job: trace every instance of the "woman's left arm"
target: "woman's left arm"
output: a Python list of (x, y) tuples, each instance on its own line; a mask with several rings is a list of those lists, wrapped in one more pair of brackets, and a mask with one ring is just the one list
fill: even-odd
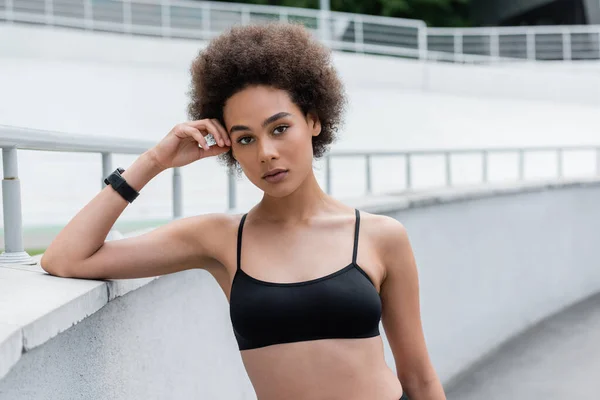
[(381, 237), (380, 246), (381, 256), (385, 266), (385, 276), (381, 285), (380, 293), (382, 301), (382, 323), (394, 357), (398, 377), (404, 389), (411, 400), (446, 400), (443, 388), (430, 359), (426, 345), (421, 322), (419, 292), (418, 273), (413, 253), (406, 230), (401, 223), (389, 217), (383, 217), (379, 229)]

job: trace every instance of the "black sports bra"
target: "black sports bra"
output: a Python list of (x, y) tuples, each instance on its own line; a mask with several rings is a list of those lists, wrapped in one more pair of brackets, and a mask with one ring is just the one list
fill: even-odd
[(230, 316), (234, 333), (238, 343), (239, 350), (253, 349), (276, 344), (323, 339), (342, 338), (366, 338), (380, 335), (379, 324), (382, 309), (379, 295), (370, 278), (356, 263), (360, 217), (359, 211), (355, 209), (356, 217), (354, 243), (352, 262), (342, 269), (322, 277), (302, 282), (286, 283), (265, 282), (254, 278), (245, 273), (241, 268), (242, 231), (247, 214), (242, 217), (238, 230), (237, 257), (237, 270), (233, 279), (230, 296)]

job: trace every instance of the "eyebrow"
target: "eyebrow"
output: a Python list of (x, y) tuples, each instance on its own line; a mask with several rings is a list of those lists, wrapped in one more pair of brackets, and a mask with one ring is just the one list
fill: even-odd
[[(288, 116), (289, 116), (293, 115), (287, 112), (280, 112), (264, 120), (261, 127), (265, 127), (275, 121)], [(230, 135), (237, 131), (245, 131), (250, 130), (250, 128), (246, 126), (240, 125), (235, 125), (231, 127), (230, 131)]]

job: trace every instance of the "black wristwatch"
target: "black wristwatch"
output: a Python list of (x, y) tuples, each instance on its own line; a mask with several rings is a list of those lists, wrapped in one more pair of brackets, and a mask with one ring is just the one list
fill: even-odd
[(111, 185), (115, 191), (119, 193), (125, 200), (131, 203), (138, 197), (139, 193), (129, 185), (126, 181), (121, 175), (125, 170), (122, 168), (117, 168), (114, 172), (107, 177), (103, 182), (107, 185)]

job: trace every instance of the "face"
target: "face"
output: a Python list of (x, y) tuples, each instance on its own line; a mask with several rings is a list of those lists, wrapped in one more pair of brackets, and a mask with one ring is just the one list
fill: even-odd
[[(284, 197), (297, 189), (312, 171), (313, 152), (312, 147), (312, 137), (317, 136), (321, 130), (320, 122), (312, 115), (305, 116), (286, 91), (266, 86), (251, 86), (237, 93), (228, 99), (223, 110), (224, 123), (232, 141), (232, 153), (251, 182), (266, 193), (275, 197)], [(282, 172), (272, 176), (277, 170)]]

